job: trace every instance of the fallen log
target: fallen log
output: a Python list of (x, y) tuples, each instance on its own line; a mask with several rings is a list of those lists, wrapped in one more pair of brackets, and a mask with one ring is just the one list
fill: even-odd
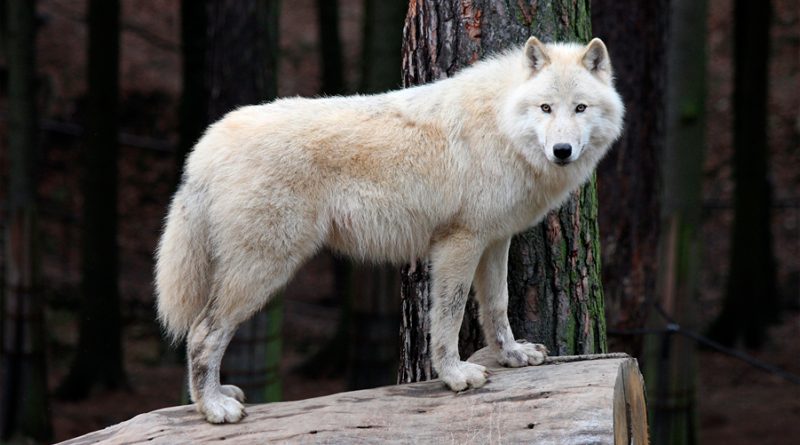
[(619, 444), (648, 444), (643, 382), (635, 359), (619, 354), (572, 357), (578, 361), (555, 357), (542, 366), (511, 369), (501, 367), (482, 349), (469, 359), (492, 369), (489, 382), (482, 388), (452, 394), (439, 380), (342, 393), (304, 400), (247, 406), (248, 416), (238, 424), (214, 425), (206, 423), (191, 405), (167, 408), (140, 415), (122, 423), (61, 443), (71, 445), (98, 444), (170, 444), (216, 442), (235, 443), (314, 443), (337, 444), (386, 443), (458, 443)]

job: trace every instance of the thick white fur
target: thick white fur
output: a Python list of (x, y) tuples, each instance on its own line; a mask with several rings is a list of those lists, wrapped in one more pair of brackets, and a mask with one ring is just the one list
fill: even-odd
[[(188, 335), (193, 398), (210, 422), (236, 422), (242, 417), (241, 392), (219, 385), (219, 361), (236, 326), (264, 305), (304, 262), (324, 245), (360, 259), (401, 263), (425, 256), (431, 257), (434, 299), (431, 314), (433, 363), (441, 378), (454, 390), (484, 385), (485, 369), (459, 360), (456, 340), (469, 288), (474, 281), (486, 337), (502, 364), (517, 366), (541, 363), (547, 350), (538, 345), (516, 343), (508, 326), (506, 272), (509, 237), (539, 222), (547, 212), (561, 204), (571, 191), (582, 185), (622, 129), (623, 105), (612, 84), (612, 72), (605, 47), (597, 38), (588, 45), (542, 44), (533, 37), (524, 47), (478, 63), (448, 80), (380, 95), (310, 99), (294, 98), (237, 109), (210, 127), (188, 158), (183, 184), (173, 200), (159, 247), (156, 276), (159, 317), (173, 338)], [(555, 143), (569, 143), (574, 148), (567, 165), (556, 165), (552, 149)], [(549, 104), (551, 113), (542, 112), (541, 104)], [(586, 111), (575, 112), (578, 104), (586, 104)]]

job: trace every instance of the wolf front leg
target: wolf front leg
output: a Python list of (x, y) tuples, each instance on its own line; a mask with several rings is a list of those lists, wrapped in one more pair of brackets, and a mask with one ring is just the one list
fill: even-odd
[(485, 250), (480, 260), (475, 276), (474, 284), (477, 298), (480, 308), (480, 319), (487, 345), (494, 353), (501, 365), (509, 367), (518, 367), (541, 364), (547, 356), (547, 350), (545, 345), (515, 341), (508, 319), (507, 310), (508, 304), (507, 268), (510, 239), (493, 242)]
[(220, 366), (226, 348), (236, 330), (236, 326), (222, 323), (214, 315), (213, 305), (209, 302), (195, 321), (189, 332), (187, 347), (189, 371), (189, 386), (191, 399), (196, 403), (197, 409), (211, 423), (236, 423), (246, 415), (243, 404), (244, 400), (244, 394), (241, 389), (233, 385), (220, 385)]
[(469, 234), (458, 233), (447, 237), (436, 243), (431, 249), (432, 273), (431, 294), (433, 298), (430, 316), (432, 353), (432, 363), (440, 378), (454, 391), (460, 391), (470, 387), (475, 388), (483, 386), (486, 382), (487, 372), (485, 367), (460, 360), (458, 349), (458, 336), (473, 276), (484, 245)]

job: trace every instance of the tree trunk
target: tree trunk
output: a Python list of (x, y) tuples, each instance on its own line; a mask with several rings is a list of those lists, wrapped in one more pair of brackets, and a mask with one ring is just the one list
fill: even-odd
[(214, 122), (237, 107), (274, 99), (277, 93), (277, 49), (278, 35), (277, 31), (279, 4), (279, 0), (213, 0), (208, 3), (207, 12), (207, 24), (206, 87), (209, 92), (209, 101), (206, 108), (208, 122)]
[(332, 95), (343, 94), (345, 87), (344, 83), (342, 49), (339, 31), (339, 9), (338, 0), (317, 0), (317, 11), (318, 15), (321, 73), (322, 84), (320, 89), (323, 94)]
[[(336, 292), (341, 308), (335, 334), (329, 342), (302, 365), (301, 372), (308, 376), (334, 376), (346, 371), (348, 389), (363, 389), (391, 383), (396, 365), (397, 295), (397, 272), (393, 267), (358, 264), (340, 256), (333, 256), (333, 269)], [(400, 45), (404, 10), (402, 1), (365, 0), (361, 76), (358, 92), (367, 94), (385, 91), (399, 85), (400, 73)], [(345, 90), (342, 71), (343, 64), (338, 24), (338, 5), (336, 1), (319, 0), (317, 4), (319, 17), (322, 82), (320, 93), (324, 95), (342, 94)]]
[[(674, 0), (672, 4), (667, 55), (667, 93), (666, 138), (662, 164), (663, 189), (661, 211), (661, 233), (659, 243), (659, 266), (656, 295), (659, 304), (667, 314), (674, 314), (685, 328), (694, 329), (699, 275), (699, 234), (701, 219), (702, 170), (705, 135), (705, 109), (706, 65), (705, 46), (696, 42), (706, 42), (707, 4), (705, 0)], [(697, 442), (695, 390), (695, 344), (686, 337), (666, 334), (662, 336), (648, 336), (645, 340), (644, 366), (650, 407), (651, 429), (654, 444), (692, 444)], [(666, 322), (651, 305), (649, 325), (654, 328), (662, 328)]]
[(206, 108), (208, 101), (208, 90), (205, 84), (205, 77), (207, 42), (206, 31), (208, 26), (207, 9), (207, 0), (181, 0), (181, 45), (182, 67), (182, 88), (179, 113), (179, 138), (176, 158), (178, 174), (176, 184), (179, 182), (185, 159), (209, 123)]
[(364, 0), (364, 28), (362, 44), (360, 93), (367, 94), (378, 93), (398, 88), (401, 84), (401, 61), (403, 21), (407, 7), (407, 2), (400, 0)]
[(588, 360), (514, 369), (502, 369), (491, 356), (480, 351), (468, 360), (487, 366), (492, 372), (492, 390), (466, 391), (455, 396), (438, 381), (397, 385), (274, 404), (248, 406), (249, 417), (243, 422), (221, 426), (199, 421), (195, 406), (180, 406), (144, 413), (125, 422), (63, 442), (58, 445), (166, 444), (275, 443), (344, 445), (361, 444), (552, 444), (567, 445), (608, 444), (623, 445), (648, 443), (646, 411), (642, 380), (635, 360), (629, 357), (610, 357), (584, 356)]
[(758, 347), (765, 341), (767, 326), (776, 320), (779, 312), (771, 229), (771, 187), (769, 182), (767, 116), (770, 9), (770, 2), (755, 2), (736, 0), (735, 5), (735, 32), (734, 49), (735, 63), (733, 100), (734, 112), (734, 178), (735, 182), (734, 205), (735, 215), (731, 243), (731, 253), (726, 294), (722, 311), (709, 331), (713, 338), (731, 347), (741, 338), (748, 347)]
[[(594, 179), (573, 195), (561, 209), (548, 215), (543, 223), (515, 237), (509, 253), (509, 318), (516, 337), (544, 343), (554, 355), (600, 352), (606, 348), (602, 290), (600, 281), (599, 246), (595, 184)], [(457, 70), (487, 55), (524, 42), (532, 34), (545, 41), (587, 41), (590, 37), (589, 1), (558, 0), (508, 3), (477, 0), (466, 2), (453, 0), (441, 1), (419, 0), (410, 4), (404, 31), (403, 63), (404, 85), (417, 85), (453, 75)], [(411, 267), (405, 267), (402, 276), (401, 361), (398, 378), (402, 383), (430, 378), (434, 375), (430, 364), (427, 314), (430, 303), (428, 266), (424, 260)], [(482, 341), (474, 309), (467, 308), (460, 346), (462, 357), (481, 347)]]
[(8, 65), (7, 59), (8, 41), (8, 32), (9, 24), (7, 19), (8, 15), (8, 0), (0, 0), (0, 59), (2, 60)]
[[(343, 376), (347, 371), (351, 348), (350, 341), (353, 331), (352, 319), (353, 289), (352, 283), (354, 271), (353, 265), (348, 259), (338, 255), (331, 255), (331, 266), (334, 279), (333, 290), (334, 297), (338, 299), (340, 314), (334, 335), (296, 370), (310, 378)], [(319, 95), (326, 96), (342, 94), (344, 89), (343, 74), (343, 64), (339, 24), (338, 0), (316, 0), (316, 8), (319, 37), (320, 86)]]
[(89, 30), (87, 124), (83, 179), (82, 264), (81, 292), (83, 297), (77, 354), (69, 373), (59, 389), (59, 396), (69, 399), (85, 398), (95, 384), (107, 389), (117, 389), (126, 385), (122, 345), (122, 322), (118, 284), (117, 206), (118, 154), (118, 138), (119, 16), (119, 0), (90, 0), (88, 18)]
[(397, 364), (398, 299), (399, 271), (391, 266), (377, 266), (357, 265), (353, 271), (351, 326), (348, 353), (348, 390), (372, 388), (393, 383)]
[(0, 357), (0, 442), (13, 439), (23, 442), (49, 440), (51, 433), (47, 394), (45, 351), (44, 304), (40, 285), (36, 193), (37, 118), (35, 86), (35, 14), (36, 2), (28, 0), (9, 0), (1, 6), (9, 8), (2, 18), (8, 18), (6, 49), (8, 72), (8, 160), (7, 219), (5, 225), (5, 285), (0, 314), (2, 347)]
[[(354, 264), (352, 270), (352, 301), (350, 307), (352, 314), (348, 317), (351, 323), (349, 344), (348, 389), (365, 389), (393, 383), (397, 366), (397, 335), (399, 312), (399, 271), (393, 266), (376, 266), (364, 264)], [(362, 65), (359, 93), (365, 94), (378, 93), (397, 88), (400, 84), (400, 75), (402, 31), (406, 3), (400, 0), (364, 0), (364, 29), (361, 61)]]
[[(594, 0), (592, 6), (592, 26), (594, 35), (601, 38), (610, 49), (616, 87), (624, 99), (628, 116), (623, 135), (598, 167), (599, 223), (602, 228), (602, 278), (606, 307), (606, 319), (610, 330), (642, 329), (647, 317), (646, 300), (651, 300), (656, 291), (657, 255), (659, 224), (659, 167), (665, 133), (666, 48), (669, 5), (668, 0), (641, 1), (635, 0)], [(622, 336), (609, 339), (612, 350), (623, 350), (641, 357), (642, 337)]]
[[(353, 321), (353, 281), (354, 267), (350, 260), (338, 255), (332, 255), (332, 272), (334, 276), (334, 294), (340, 303), (340, 317), (333, 337), (299, 368), (303, 374), (310, 377), (327, 376), (341, 376), (346, 373), (352, 349), (351, 338), (354, 332)], [(342, 48), (339, 27), (339, 0), (316, 0), (319, 38), (320, 72), (321, 83), (319, 93), (324, 96), (337, 95), (344, 93), (344, 74)]]
[[(207, 5), (207, 22), (206, 87), (209, 92), (206, 114), (208, 122), (213, 122), (239, 106), (254, 104), (275, 98), (277, 90), (276, 74), (277, 70), (277, 32), (279, 0), (212, 0)], [(279, 400), (281, 392), (278, 370), (281, 346), (280, 328), (283, 307), (277, 295), (269, 305), (240, 326), (229, 347), (223, 361), (221, 373), (222, 380), (238, 386), (244, 391), (249, 402), (254, 403)]]

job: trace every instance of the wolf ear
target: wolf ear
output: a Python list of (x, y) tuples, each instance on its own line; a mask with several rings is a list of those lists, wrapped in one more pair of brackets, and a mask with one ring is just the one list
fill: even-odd
[(609, 55), (605, 44), (598, 38), (594, 38), (588, 44), (582, 57), (582, 64), (593, 74), (606, 81), (611, 81), (612, 72)]
[(540, 70), (550, 61), (545, 45), (540, 40), (535, 37), (530, 37), (527, 41), (525, 47), (525, 54), (531, 69), (535, 72)]

